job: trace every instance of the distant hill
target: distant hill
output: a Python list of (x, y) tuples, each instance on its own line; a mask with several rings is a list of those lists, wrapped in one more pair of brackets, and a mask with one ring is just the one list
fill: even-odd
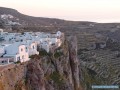
[(7, 14), (9, 14), (15, 17), (19, 18), (20, 22), (21, 23), (25, 23), (26, 25), (30, 25), (34, 26), (34, 25), (38, 26), (42, 25), (40, 26), (44, 25), (42, 26), (48, 25), (46, 26), (59, 25), (72, 25), (70, 24), (74, 25), (83, 24), (88, 24), (92, 22), (81, 22), (83, 23), (79, 22), (71, 21), (67, 21), (59, 19), (51, 18), (36, 17), (35, 17), (22, 14), (21, 13), (14, 9), (8, 8), (0, 7), (0, 15)]
[[(115, 37), (113, 38), (118, 39), (119, 34), (118, 33), (120, 29), (120, 24), (118, 23), (99, 23), (84, 21), (69, 21), (60, 19), (52, 18), (36, 17), (23, 14), (14, 9), (2, 7), (0, 7), (0, 28), (10, 28), (8, 27), (12, 28), (12, 32), (18, 31), (16, 32), (33, 31), (48, 31), (46, 32), (51, 31), (49, 32), (59, 30), (67, 34), (68, 35), (77, 35), (79, 38), (79, 34), (81, 34), (81, 32), (95, 33), (97, 33), (95, 32), (100, 33), (109, 37)], [(115, 30), (116, 30), (117, 30), (117, 34), (116, 32), (112, 33), (110, 32)], [(22, 29), (20, 28), (21, 26), (22, 28)]]
[(33, 24), (46, 25), (55, 24), (55, 22), (58, 23), (63, 23), (64, 21), (65, 20), (52, 19), (46, 18), (36, 17), (25, 15), (20, 13), (16, 10), (13, 9), (0, 7), (0, 15), (7, 14), (13, 15), (15, 17), (19, 18), (19, 19), (21, 23), (26, 22), (24, 23), (31, 25), (31, 24), (35, 25)]

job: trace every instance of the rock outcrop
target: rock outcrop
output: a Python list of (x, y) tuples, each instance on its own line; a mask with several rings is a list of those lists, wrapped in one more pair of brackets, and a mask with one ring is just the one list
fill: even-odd
[(71, 68), (73, 81), (74, 83), (74, 89), (76, 90), (80, 90), (80, 79), (79, 81), (80, 77), (79, 75), (80, 75), (79, 69), (79, 65), (80, 65), (79, 61), (77, 57), (77, 41), (76, 37), (71, 37), (70, 36), (69, 41), (73, 41), (72, 42), (68, 42), (69, 44), (69, 57)]
[[(15, 89), (19, 87), (24, 88), (23, 86), (26, 84), (20, 82), (24, 82), (26, 77), (26, 68), (27, 70), (26, 66), (28, 62), (24, 63), (15, 65), (4, 66), (6, 67), (2, 68), (4, 69), (0, 71), (0, 90), (18, 90), (20, 89)], [(21, 90), (25, 90), (27, 89), (23, 89)]]
[(77, 41), (76, 37), (69, 37), (69, 38), (65, 40), (61, 46), (57, 49), (56, 49), (54, 53), (45, 54), (47, 55), (45, 56), (36, 56), (33, 58), (28, 62), (20, 64), (18, 64), (13, 67), (3, 71), (0, 75), (0, 90), (84, 90), (81, 88), (80, 81), (80, 76), (81, 74), (79, 66), (80, 66), (80, 63), (77, 57)]

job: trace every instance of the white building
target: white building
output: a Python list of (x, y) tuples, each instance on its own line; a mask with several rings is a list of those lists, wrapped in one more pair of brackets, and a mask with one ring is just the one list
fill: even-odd
[(39, 48), (43, 49), (47, 52), (51, 51), (50, 50), (51, 44), (51, 42), (43, 41), (45, 42), (41, 42), (39, 45)]
[(3, 44), (1, 45), (0, 46), (0, 57), (4, 55), (5, 53), (5, 48), (9, 46), (10, 45), (12, 44)]
[(27, 51), (29, 56), (37, 54), (38, 56), (39, 52), (37, 50), (37, 43), (34, 41), (28, 40), (21, 43), (24, 43), (26, 51), (26, 53)]
[(9, 60), (9, 58), (14, 58), (14, 62), (21, 61), (19, 62), (24, 62), (28, 60), (29, 60), (29, 56), (37, 54), (39, 54), (38, 50), (37, 52), (37, 47), (38, 45), (40, 49), (41, 48), (47, 51), (48, 52), (50, 52), (51, 48), (59, 48), (57, 47), (61, 46), (62, 42), (61, 38), (63, 33), (62, 33), (59, 31), (55, 33), (54, 34), (41, 32), (24, 32), (23, 34), (17, 33), (12, 33), (2, 32), (2, 33), (1, 37), (5, 40), (4, 41), (0, 47), (0, 58), (1, 56), (6, 59), (0, 59), (2, 60), (0, 61), (3, 62), (3, 60), (5, 60), (5, 62), (10, 62), (6, 60)]
[(26, 52), (26, 46), (18, 42), (15, 43), (10, 45), (6, 47), (5, 48), (5, 55), (4, 53), (3, 57), (9, 57), (7, 58), (11, 57), (14, 58), (14, 62), (21, 61), (19, 62), (24, 62), (30, 59), (29, 58), (28, 52)]
[(56, 34), (58, 38), (59, 37), (60, 38), (62, 34), (59, 30)]
[(4, 56), (5, 51), (3, 47), (0, 47), (0, 58), (3, 54)]
[(3, 29), (0, 29), (0, 36), (3, 32)]

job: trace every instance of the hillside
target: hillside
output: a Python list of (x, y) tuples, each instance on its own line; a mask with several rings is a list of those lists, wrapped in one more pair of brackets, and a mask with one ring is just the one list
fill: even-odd
[[(62, 46), (53, 53), (50, 55), (51, 54), (47, 54), (44, 56), (38, 56), (32, 57), (30, 61), (29, 62), (14, 64), (5, 68), (1, 71), (0, 72), (0, 90), (83, 90), (80, 83), (81, 79), (80, 65), (80, 61), (77, 58), (77, 41), (76, 37), (69, 37), (63, 44)], [(61, 54), (60, 54), (56, 51), (62, 51)]]
[(20, 13), (16, 10), (15, 9), (7, 8), (0, 7), (0, 15), (5, 14), (9, 14), (14, 16), (15, 17), (19, 18), (20, 21), (23, 22), (30, 24), (36, 24), (43, 25), (47, 25), (54, 24), (55, 21), (59, 23), (63, 23), (64, 21), (65, 20), (52, 19), (39, 17), (35, 17), (26, 15)]
[[(42, 31), (40, 30), (45, 31), (45, 29), (49, 31), (50, 30), (54, 30), (60, 28), (64, 28), (64, 29), (68, 28), (67, 29), (71, 28), (75, 28), (79, 26), (84, 26), (82, 27), (87, 26), (88, 26), (92, 23), (94, 22), (88, 22), (82, 21), (84, 22), (72, 21), (68, 21), (60, 19), (51, 18), (37, 17), (30, 16), (22, 14), (16, 10), (9, 8), (0, 7), (0, 15), (5, 15), (3, 14), (7, 15), (11, 15), (16, 18), (17, 18), (19, 23), (21, 24), (21, 27), (25, 27), (21, 29), (28, 30), (37, 31), (39, 31), (37, 30)], [(3, 22), (0, 18), (0, 24), (1, 24), (5, 27), (4, 23), (3, 25), (4, 19)], [(14, 19), (13, 21), (15, 21)]]
[[(63, 45), (62, 48), (64, 48), (64, 55), (58, 58), (51, 57), (47, 55), (47, 56), (40, 58), (42, 57), (37, 56), (28, 63), (22, 64), (18, 64), (14, 66), (10, 69), (8, 69), (1, 73), (0, 80), (0, 89), (4, 87), (6, 89), (2, 89), (3, 90), (9, 90), (7, 88), (11, 88), (11, 90), (15, 90), (14, 89), (17, 90), (27, 90), (23, 88), (28, 88), (31, 90), (39, 90), (38, 87), (41, 90), (47, 85), (48, 87), (44, 89), (47, 90), (58, 90), (58, 86), (60, 85), (59, 89), (60, 87), (65, 87), (59, 90), (79, 90), (81, 90), (82, 89), (77, 89), (75, 88), (79, 86), (78, 83), (80, 80), (80, 86), (82, 86), (87, 90), (91, 90), (91, 86), (94, 84), (101, 85), (119, 85), (120, 83), (120, 39), (119, 41), (120, 35), (120, 23), (99, 23), (84, 21), (69, 21), (57, 19), (30, 16), (19, 13), (18, 11), (13, 9), (0, 7), (0, 16), (4, 17), (0, 19), (0, 28), (4, 28), (5, 31), (12, 32), (36, 31), (51, 32), (57, 31), (61, 31), (66, 34), (65, 35), (66, 37), (71, 36), (76, 36), (77, 38), (77, 43), (75, 38), (75, 40), (67, 40), (72, 42), (72, 45), (69, 43)], [(95, 45), (99, 43), (103, 43), (107, 44), (105, 48), (100, 48), (88, 49), (93, 45)], [(74, 58), (78, 59), (77, 63), (71, 62)], [(65, 82), (61, 82), (61, 80), (55, 80), (59, 78), (63, 80)], [(11, 81), (11, 79), (15, 82), (13, 84)], [(13, 76), (14, 78), (10, 78), (10, 76)], [(75, 46), (74, 47), (74, 49), (70, 47)], [(26, 77), (21, 77), (21, 76), (25, 76)], [(3, 69), (2, 67), (0, 71)], [(79, 77), (78, 79), (78, 75), (79, 73)], [(58, 57), (59, 55), (55, 56)], [(20, 68), (23, 67), (24, 65), (24, 68)], [(55, 76), (53, 74), (54, 72)], [(5, 82), (8, 81), (8, 83)], [(24, 86), (27, 85), (27, 87)], [(73, 86), (76, 85), (75, 87)]]
[[(22, 14), (16, 10), (15, 9), (0, 7), (0, 16), (3, 15), (7, 15), (4, 17), (8, 16), (7, 17), (6, 19), (0, 18), (0, 28), (4, 28), (9, 32), (17, 32), (32, 31), (36, 31), (51, 32), (58, 31), (58, 30), (63, 32), (67, 35), (75, 35), (79, 38), (81, 38), (81, 36), (79, 36), (85, 32), (92, 34), (97, 33), (99, 33), (105, 36), (111, 37), (115, 39), (119, 39), (119, 36), (117, 32), (119, 32), (120, 27), (120, 23), (99, 23), (84, 21), (69, 21), (58, 19), (52, 18), (36, 17), (26, 15)], [(14, 18), (9, 18), (12, 16)]]

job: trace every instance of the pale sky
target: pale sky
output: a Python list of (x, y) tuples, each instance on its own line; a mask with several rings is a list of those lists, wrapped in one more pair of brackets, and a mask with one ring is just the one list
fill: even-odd
[(0, 6), (5, 7), (7, 7), (15, 9), (24, 14), (30, 15), (33, 16), (44, 17), (57, 18), (69, 20), (80, 21), (86, 21), (103, 22), (120, 22), (120, 0), (0, 0)]

